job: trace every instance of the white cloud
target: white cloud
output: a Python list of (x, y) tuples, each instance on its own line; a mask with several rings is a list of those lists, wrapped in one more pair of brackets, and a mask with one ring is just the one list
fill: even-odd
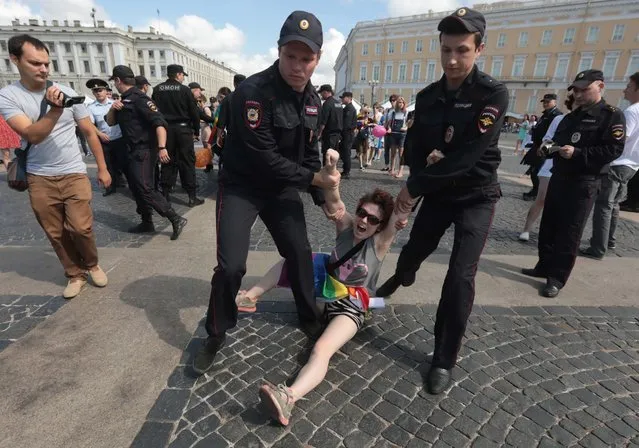
[(330, 84), (334, 87), (335, 80), (334, 65), (341, 49), (345, 42), (345, 36), (340, 32), (334, 28), (330, 28), (328, 31), (324, 32), (324, 40), (322, 50), (322, 56), (319, 65), (316, 70), (312, 80), (315, 85)]

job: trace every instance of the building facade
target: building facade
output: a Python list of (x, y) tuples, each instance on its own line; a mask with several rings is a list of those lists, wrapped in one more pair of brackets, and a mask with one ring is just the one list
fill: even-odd
[(92, 78), (108, 79), (115, 65), (127, 65), (138, 75), (144, 75), (153, 86), (166, 79), (166, 67), (171, 64), (181, 64), (188, 74), (187, 82), (199, 82), (207, 94), (214, 95), (221, 86), (232, 87), (232, 82), (235, 72), (230, 68), (188, 47), (184, 43), (172, 36), (159, 33), (151, 26), (148, 32), (134, 31), (130, 26), (126, 31), (116, 28), (106, 28), (103, 21), (97, 21), (95, 27), (82, 26), (80, 21), (41, 21), (31, 18), (26, 24), (14, 19), (12, 26), (0, 26), (0, 88), (20, 78), (17, 69), (11, 62), (7, 46), (7, 42), (11, 36), (24, 33), (29, 34), (45, 42), (50, 52), (50, 79), (68, 85), (78, 92), (89, 95), (90, 91), (85, 87), (85, 83)]
[[(567, 93), (566, 88), (579, 71), (590, 68), (602, 69), (605, 75), (605, 99), (614, 106), (626, 107), (622, 92), (629, 75), (639, 70), (639, 4), (634, 0), (542, 0), (529, 2), (509, 1), (471, 6), (484, 14), (487, 22), (486, 46), (478, 62), (479, 69), (504, 82), (510, 91), (510, 113), (540, 113), (540, 100), (544, 93), (556, 93), (562, 103)], [(414, 102), (415, 95), (425, 86), (443, 76), (439, 54), (439, 41), (438, 22), (451, 11), (356, 23), (340, 53), (335, 65), (337, 92), (351, 90), (356, 100), (367, 103), (384, 102), (391, 93), (399, 93), (410, 103)]]

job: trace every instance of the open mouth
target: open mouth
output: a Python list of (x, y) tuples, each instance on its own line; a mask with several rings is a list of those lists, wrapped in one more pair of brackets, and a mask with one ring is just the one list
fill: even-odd
[(366, 230), (366, 226), (362, 225), (363, 224), (359, 224), (358, 223), (357, 228), (360, 232), (365, 232)]

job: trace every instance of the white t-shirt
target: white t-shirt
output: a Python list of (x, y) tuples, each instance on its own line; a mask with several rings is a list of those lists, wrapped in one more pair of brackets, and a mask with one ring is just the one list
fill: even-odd
[(639, 170), (639, 103), (635, 103), (627, 108), (624, 112), (626, 123), (626, 137), (623, 154), (609, 165), (613, 166), (628, 166), (636, 171)]
[[(54, 176), (79, 173), (83, 174), (87, 172), (86, 166), (82, 158), (81, 151), (76, 135), (76, 121), (89, 117), (89, 113), (85, 105), (81, 104), (69, 108), (65, 108), (50, 134), (40, 143), (31, 146), (28, 153), (27, 164), (27, 173), (44, 176)], [(32, 122), (36, 122), (40, 114), (41, 102), (45, 94), (45, 90), (38, 92), (31, 92), (22, 85), (20, 81), (16, 81), (0, 90), (0, 114), (8, 121), (12, 118), (19, 115), (26, 115)], [(56, 87), (69, 96), (77, 96), (77, 93), (69, 87), (53, 83)], [(26, 147), (29, 142), (22, 138), (22, 148)]]

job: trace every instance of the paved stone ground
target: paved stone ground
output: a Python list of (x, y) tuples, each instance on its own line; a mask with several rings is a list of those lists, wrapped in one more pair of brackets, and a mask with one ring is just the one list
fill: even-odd
[(412, 447), (583, 446), (590, 447), (639, 446), (639, 309), (620, 307), (475, 307), (454, 377), (454, 385), (439, 397), (426, 394), (422, 388), (422, 375), (428, 367), (427, 354), (433, 349), (434, 306), (397, 305), (375, 314), (374, 318), (332, 360), (326, 380), (295, 407), (291, 423), (286, 429), (270, 422), (259, 406), (258, 389), (263, 380), (275, 383), (292, 380), (308, 350), (306, 339), (295, 327), (296, 316), (288, 304), (263, 304), (261, 312), (241, 318), (214, 370), (196, 381), (187, 366), (202, 340), (203, 330), (200, 326), (134, 442), (133, 447), (333, 447)]
[(0, 295), (0, 352), (10, 344), (26, 334), (41, 322), (49, 316), (54, 313), (65, 304), (64, 298), (60, 296), (32, 296)]

